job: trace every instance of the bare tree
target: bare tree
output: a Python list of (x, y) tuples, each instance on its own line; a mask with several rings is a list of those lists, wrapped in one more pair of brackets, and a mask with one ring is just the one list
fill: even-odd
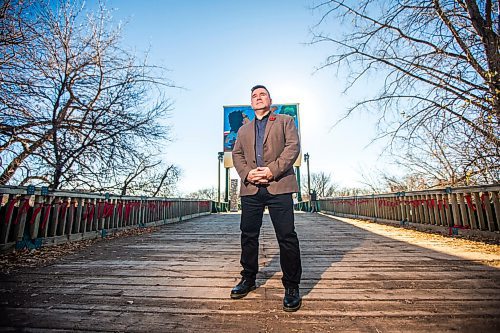
[(14, 0), (4, 0), (0, 5), (0, 46), (3, 52), (0, 61), (0, 66), (5, 67), (16, 67), (19, 57), (17, 50), (28, 45), (31, 39), (33, 32), (33, 26), (26, 24), (26, 19), (25, 15), (26, 9), (32, 5), (32, 1), (24, 1), (20, 3)]
[[(29, 43), (18, 49), (17, 68), (2, 66), (1, 70), (2, 78), (8, 78), (8, 82), (1, 82), (7, 88), (0, 91), (1, 117), (0, 134), (1, 138), (0, 157), (6, 162), (0, 177), (0, 184), (38, 182), (47, 184), (54, 189), (84, 186), (88, 188), (109, 188), (115, 186), (117, 172), (126, 177), (135, 173), (145, 175), (147, 170), (152, 170), (154, 165), (143, 165), (143, 170), (135, 163), (129, 162), (155, 155), (168, 138), (169, 128), (161, 124), (170, 111), (171, 104), (164, 94), (164, 88), (173, 86), (165, 77), (165, 70), (142, 61), (134, 54), (123, 48), (120, 43), (121, 29), (110, 27), (111, 21), (110, 13), (101, 3), (97, 11), (86, 13), (83, 4), (77, 1), (61, 0), (55, 4), (51, 2), (34, 3), (23, 7), (22, 2), (12, 1), (8, 3), (13, 12), (22, 11), (25, 19), (21, 24), (36, 26), (30, 33)], [(163, 185), (168, 177), (158, 175), (159, 182)], [(13, 48), (8, 44), (5, 49)]]
[(188, 198), (203, 199), (215, 201), (217, 200), (217, 191), (215, 187), (210, 187), (212, 188), (206, 188), (200, 189), (187, 195)]
[[(23, 158), (23, 153), (16, 157), (9, 148), (15, 143), (19, 143), (24, 146), (26, 143), (19, 140), (18, 135), (14, 128), (15, 125), (22, 124), (31, 116), (23, 109), (23, 95), (19, 93), (19, 87), (28, 85), (30, 81), (18, 74), (24, 69), (23, 60), (29, 47), (34, 37), (34, 32), (33, 25), (29, 23), (26, 17), (26, 13), (32, 4), (32, 1), (21, 2), (13, 0), (9, 1), (6, 0), (1, 2), (0, 9), (0, 56), (0, 83), (1, 87), (0, 94), (0, 156), (1, 166), (4, 167), (6, 160), (18, 167), (17, 161)], [(10, 128), (9, 124), (13, 124)], [(27, 131), (30, 129), (22, 129)]]
[(482, 148), (475, 146), (473, 147), (465, 142), (459, 145), (455, 142), (446, 140), (448, 129), (429, 129), (426, 125), (422, 125), (419, 136), (411, 139), (404, 138), (399, 142), (404, 142), (404, 146), (410, 149), (398, 149), (391, 154), (395, 157), (396, 164), (406, 171), (406, 184), (411, 179), (419, 179), (418, 183), (414, 184), (415, 189), (425, 188), (448, 186), (460, 186), (484, 183), (494, 181), (497, 170), (485, 170), (481, 168), (484, 166), (495, 162), (493, 160), (485, 161), (488, 157), (482, 153), (482, 160), (484, 161), (472, 159), (475, 154), (470, 154), (467, 148), (478, 149)]
[[(338, 187), (338, 184), (334, 183), (331, 178), (331, 174), (327, 174), (322, 171), (315, 173), (311, 173), (311, 192), (315, 192), (319, 197), (328, 197), (332, 195)], [(307, 193), (308, 189), (307, 179), (303, 179), (301, 180), (303, 191)]]
[(174, 165), (167, 165), (159, 158), (154, 156), (141, 153), (130, 160), (128, 165), (122, 169), (109, 169), (110, 176), (103, 177), (109, 181), (103, 186), (94, 188), (93, 191), (111, 191), (119, 193), (122, 195), (146, 195), (152, 197), (160, 196), (165, 197), (173, 196), (176, 191), (176, 184), (181, 174), (180, 169)]
[(312, 189), (316, 192), (319, 197), (326, 197), (331, 196), (334, 192), (338, 185), (331, 180), (331, 175), (323, 172), (317, 173), (311, 173), (311, 183)]
[[(365, 169), (360, 167), (358, 173), (362, 178), (358, 181), (362, 184), (372, 193), (383, 193), (389, 191), (387, 184), (386, 177), (387, 173), (379, 170), (375, 168)], [(344, 188), (335, 192), (344, 191), (348, 190)]]
[[(499, 4), (498, 0), (475, 1), (471, 0), (409, 0), (401, 1), (379, 0), (334, 0), (320, 2), (315, 8), (322, 13), (322, 18), (313, 31), (314, 36), (313, 43), (333, 43), (337, 52), (328, 57), (322, 68), (337, 66), (341, 70), (348, 67), (347, 90), (363, 82), (362, 78), (380, 76), (382, 80), (381, 89), (378, 93), (355, 104), (348, 111), (345, 118), (357, 109), (371, 109), (380, 115), (379, 120), (380, 137), (391, 137), (392, 148), (406, 149), (423, 161), (434, 150), (417, 152), (411, 151), (430, 136), (428, 131), (432, 130), (433, 140), (445, 143), (453, 152), (439, 157), (433, 171), (443, 167), (450, 167), (446, 163), (467, 165), (454, 177), (461, 178), (469, 177), (479, 182), (499, 181), (500, 155), (500, 69)], [(331, 22), (336, 22), (333, 34), (322, 32)], [(454, 182), (449, 177), (446, 182)]]
[(369, 188), (361, 187), (343, 187), (336, 189), (332, 196), (348, 196), (365, 195), (373, 193)]

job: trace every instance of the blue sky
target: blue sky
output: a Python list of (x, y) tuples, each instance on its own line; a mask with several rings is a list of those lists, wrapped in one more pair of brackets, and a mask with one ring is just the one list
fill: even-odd
[[(308, 45), (312, 37), (309, 30), (321, 17), (309, 9), (313, 4), (312, 0), (198, 1), (149, 0), (139, 1), (109, 0), (106, 6), (114, 9), (113, 20), (126, 22), (123, 32), (124, 44), (140, 53), (150, 49), (149, 62), (170, 69), (169, 79), (186, 89), (171, 89), (165, 92), (174, 100), (174, 108), (168, 121), (172, 126), (173, 142), (166, 144), (164, 150), (166, 160), (179, 166), (184, 173), (178, 187), (182, 195), (198, 189), (217, 186), (217, 153), (223, 149), (223, 106), (249, 104), (251, 86), (264, 83), (270, 91), (275, 104), (299, 103), (300, 113), (302, 152), (310, 154), (310, 172), (322, 171), (331, 174), (333, 180), (342, 186), (359, 186), (360, 171), (382, 166), (378, 156), (381, 149), (380, 143), (366, 148), (375, 135), (374, 118), (365, 114), (357, 114), (334, 128), (331, 127), (345, 112), (347, 107), (360, 96), (374, 87), (367, 81), (358, 89), (342, 95), (346, 79), (333, 68), (315, 72), (329, 54), (334, 53), (333, 45)], [(233, 170), (231, 174), (234, 179), (238, 176)], [(304, 166), (301, 174), (307, 174)]]

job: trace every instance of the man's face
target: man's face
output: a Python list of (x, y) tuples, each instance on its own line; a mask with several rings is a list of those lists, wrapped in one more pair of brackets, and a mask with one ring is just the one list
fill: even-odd
[(266, 111), (269, 110), (272, 103), (272, 101), (266, 89), (262, 88), (257, 88), (252, 92), (251, 99), (251, 105), (254, 110), (262, 110)]

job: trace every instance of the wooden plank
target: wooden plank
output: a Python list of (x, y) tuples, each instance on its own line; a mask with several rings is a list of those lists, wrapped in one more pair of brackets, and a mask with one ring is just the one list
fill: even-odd
[[(382, 281), (379, 276), (363, 279), (338, 278), (334, 275), (323, 279), (326, 283), (316, 284), (314, 278), (303, 277), (300, 287), (307, 288), (326, 289), (331, 287), (328, 283), (335, 283), (335, 289), (367, 289), (371, 288), (392, 289), (402, 288), (425, 289), (431, 286), (435, 289), (467, 289), (471, 288), (480, 289), (495, 289), (500, 287), (500, 281), (487, 276), (479, 277), (476, 273), (473, 279), (469, 279), (465, 273), (461, 278), (455, 274), (433, 274), (429, 277), (422, 274), (409, 283), (408, 276), (389, 277)], [(141, 277), (129, 276), (110, 276), (106, 275), (84, 279), (67, 274), (62, 281), (60, 276), (55, 277), (44, 274), (43, 283), (38, 281), (33, 282), (25, 293), (37, 293), (40, 288), (44, 294), (57, 293), (59, 287), (70, 285), (80, 289), (99, 285), (103, 288), (114, 289), (124, 287), (189, 286), (204, 287), (209, 280), (211, 286), (218, 287), (224, 287), (238, 281), (231, 277), (181, 276), (145, 276)], [(263, 285), (265, 281), (267, 287), (280, 288), (281, 280), (274, 276), (269, 279), (257, 279), (257, 285)], [(4, 290), (0, 292), (6, 292), (5, 289), (16, 287), (18, 280), (3, 280)]]
[[(464, 316), (436, 314), (429, 316), (421, 315), (416, 317), (426, 319), (419, 322), (415, 320), (411, 313), (400, 313), (396, 316), (385, 315), (381, 312), (365, 316), (359, 315), (355, 309), (348, 307), (330, 314), (310, 315), (311, 311), (304, 315), (269, 312), (249, 311), (243, 311), (238, 314), (220, 312), (192, 314), (172, 313), (155, 308), (148, 312), (135, 311), (134, 307), (124, 307), (120, 309), (110, 310), (87, 309), (69, 309), (53, 308), (48, 311), (44, 308), (34, 309), (26, 314), (18, 311), (9, 318), (12, 327), (23, 327), (24, 324), (37, 327), (36, 331), (48, 330), (58, 326), (67, 331), (97, 331), (97, 324), (100, 332), (109, 327), (114, 327), (116, 331), (122, 331), (144, 332), (146, 327), (148, 332), (204, 332), (208, 331), (219, 332), (291, 332), (295, 331), (304, 332), (330, 331), (349, 332), (401, 332), (401, 326), (407, 332), (437, 332), (452, 331), (460, 327), (460, 332), (474, 332), (477, 327), (482, 328), (481, 332), (495, 332), (497, 321), (495, 317), (490, 315), (479, 316)], [(49, 317), (50, 321), (36, 324), (36, 319), (42, 316)], [(271, 304), (278, 306), (278, 301)]]
[[(176, 304), (171, 304), (164, 302), (165, 306), (160, 306), (157, 300), (150, 302), (148, 298), (143, 299), (137, 298), (130, 303), (120, 304), (119, 298), (114, 297), (115, 302), (109, 302), (109, 304), (98, 304), (104, 299), (88, 299), (92, 304), (81, 304), (63, 303), (55, 305), (51, 310), (60, 311), (96, 311), (117, 312), (117, 306), (131, 313), (144, 313), (148, 312), (168, 314), (191, 315), (223, 315), (260, 314), (259, 306), (263, 306), (264, 301), (254, 298), (252, 302), (223, 300), (207, 300), (203, 306), (197, 305), (193, 306), (191, 300), (181, 299), (176, 300)], [(332, 301), (316, 300), (309, 300), (307, 304), (316, 305), (309, 309), (302, 309), (301, 314), (311, 318), (327, 316), (335, 317), (344, 315), (355, 316), (379, 317), (384, 316), (391, 317), (418, 316), (441, 317), (434, 309), (426, 307), (418, 301), (411, 301), (407, 299), (405, 302), (373, 301), (360, 301), (356, 309), (349, 309), (347, 301), (339, 300)], [(479, 301), (472, 302), (477, 307), (468, 311), (467, 315), (486, 316), (495, 316), (500, 315), (500, 308), (480, 308), (491, 304), (491, 303)], [(463, 310), (461, 310), (458, 301), (451, 301), (447, 303), (437, 301), (438, 305), (449, 306), (449, 315), (464, 315)], [(373, 302), (378, 305), (374, 310)], [(271, 302), (275, 303), (280, 300), (276, 299)], [(321, 308), (321, 301), (325, 306)], [(34, 311), (40, 309), (35, 306)]]
[(470, 225), (467, 212), (467, 208), (463, 193), (458, 193), (457, 196), (458, 201), (460, 210), (462, 225), (466, 227), (469, 227)]

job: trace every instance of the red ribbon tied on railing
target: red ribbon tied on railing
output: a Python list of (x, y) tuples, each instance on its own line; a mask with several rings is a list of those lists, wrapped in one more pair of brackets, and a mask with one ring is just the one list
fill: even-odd
[(111, 203), (105, 203), (103, 216), (104, 218), (111, 217), (113, 214), (113, 210), (114, 212), (115, 205)]
[(46, 203), (45, 205), (44, 203), (45, 212), (44, 210), (44, 215), (40, 228), (43, 230), (45, 226), (48, 221), (48, 220), (50, 213), (52, 205), (50, 203)]
[(31, 218), (29, 222), (30, 226), (31, 225), (35, 222), (36, 218), (42, 210), (43, 206), (41, 203), (35, 203), (34, 206), (34, 210)]
[(489, 194), (487, 192), (483, 192), (482, 196), (481, 194), (481, 199), (482, 207), (485, 208), (485, 202), (487, 199), (488, 203), (489, 204), (490, 204), (489, 199)]
[(65, 220), (68, 209), (67, 203), (65, 202), (61, 202), (63, 203), (58, 204), (58, 209), (60, 213), (62, 209), (61, 217), (62, 222), (63, 221)]
[(117, 214), (119, 218), (123, 215), (123, 203), (121, 202), (119, 202), (117, 206)]
[(13, 223), (15, 225), (19, 223), (20, 219), (23, 214), (28, 212), (30, 207), (29, 203), (29, 199), (23, 198), (20, 203), (18, 212), (16, 218)]
[(86, 205), (86, 209), (85, 212), (82, 217), (82, 221), (85, 221), (86, 223), (90, 220), (91, 220), (94, 214), (95, 209), (95, 205), (92, 203), (90, 203)]
[(464, 197), (469, 208), (473, 210), (473, 211), (477, 210), (477, 209), (473, 202), (472, 203), (472, 198), (471, 194), (466, 194)]
[(14, 198), (9, 203), (7, 207), (7, 211), (5, 217), (5, 225), (9, 225), (8, 224), (10, 220), (16, 203), (17, 203), (18, 199)]
[(133, 204), (131, 203), (126, 203), (125, 206), (125, 219), (128, 220), (131, 210), (133, 206)]

